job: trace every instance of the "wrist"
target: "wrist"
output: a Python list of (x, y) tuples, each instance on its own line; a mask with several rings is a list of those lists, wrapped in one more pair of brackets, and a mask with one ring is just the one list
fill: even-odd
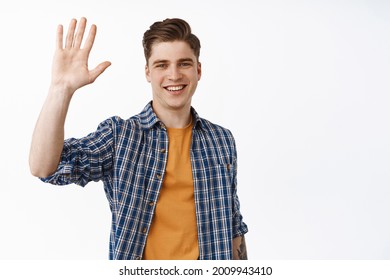
[(49, 95), (55, 95), (60, 96), (64, 98), (68, 98), (70, 99), (73, 95), (75, 91), (75, 90), (65, 84), (59, 83), (51, 83), (49, 89)]
[(64, 85), (58, 84), (51, 84), (49, 88), (48, 96), (48, 100), (57, 104), (65, 105), (67, 107), (69, 104), (72, 98), (75, 91), (68, 87)]

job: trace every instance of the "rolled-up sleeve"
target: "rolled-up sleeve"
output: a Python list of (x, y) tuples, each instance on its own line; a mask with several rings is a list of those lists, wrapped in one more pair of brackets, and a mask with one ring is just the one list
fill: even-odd
[(116, 118), (114, 117), (101, 123), (98, 127), (96, 131), (80, 139), (71, 138), (64, 141), (63, 149), (58, 167), (55, 173), (45, 178), (39, 178), (44, 182), (45, 182), (57, 185), (65, 185), (74, 183), (81, 186), (85, 186), (88, 182), (101, 180), (104, 176), (108, 176), (112, 169), (113, 155), (114, 151), (113, 128)]
[(233, 156), (234, 160), (233, 161), (233, 193), (232, 191), (233, 197), (233, 238), (243, 235), (248, 232), (248, 228), (246, 224), (244, 223), (243, 218), (240, 211), (240, 204), (239, 199), (237, 193), (237, 155), (235, 143), (233, 140), (233, 145), (234, 149)]

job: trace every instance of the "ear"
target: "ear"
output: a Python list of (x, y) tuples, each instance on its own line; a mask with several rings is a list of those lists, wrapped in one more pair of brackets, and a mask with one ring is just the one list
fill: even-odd
[(197, 63), (197, 67), (198, 81), (202, 78), (201, 77), (202, 73), (201, 64), (200, 62)]
[(145, 76), (148, 82), (150, 83), (151, 81), (150, 74), (150, 70), (148, 66), (149, 65), (145, 65)]

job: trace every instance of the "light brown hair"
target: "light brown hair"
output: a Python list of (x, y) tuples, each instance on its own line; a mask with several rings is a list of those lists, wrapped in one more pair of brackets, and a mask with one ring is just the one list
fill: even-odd
[(150, 27), (144, 34), (142, 42), (144, 50), (145, 60), (146, 58), (146, 64), (148, 64), (148, 59), (150, 58), (153, 44), (158, 43), (164, 42), (183, 41), (187, 43), (193, 51), (197, 61), (199, 61), (200, 49), (200, 41), (196, 35), (192, 34), (190, 25), (185, 21), (176, 17), (171, 19), (167, 19), (153, 23)]

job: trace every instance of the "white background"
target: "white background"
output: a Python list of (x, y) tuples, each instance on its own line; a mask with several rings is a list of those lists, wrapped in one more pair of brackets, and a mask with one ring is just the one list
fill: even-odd
[(71, 18), (84, 16), (98, 27), (98, 34), (90, 60), (91, 67), (104, 60), (110, 60), (113, 64), (94, 84), (80, 90), (73, 100), (67, 119), (66, 137), (81, 137), (94, 130), (101, 121), (114, 115), (127, 118), (140, 112), (151, 98), (151, 89), (144, 77), (144, 60), (141, 42), (143, 32), (155, 21), (171, 17), (181, 17), (189, 22), (202, 43), (201, 56), (203, 75), (192, 103), (201, 116), (230, 129), (236, 137), (239, 156), (239, 190), (242, 212), (250, 230), (246, 237), (249, 259), (390, 259), (390, 146), (390, 78), (390, 2), (385, 0), (357, 1), (348, 0), (314, 1), (225, 1), (125, 1), (116, 0), (0, 1), (0, 96), (1, 142), (0, 225), (0, 259), (107, 259), (110, 225), (110, 212), (101, 183), (91, 183), (85, 188), (74, 186), (59, 187), (43, 183), (29, 174), (28, 155), (33, 128), (48, 89), (52, 56), (54, 52), (56, 26), (61, 23), (67, 26)]

